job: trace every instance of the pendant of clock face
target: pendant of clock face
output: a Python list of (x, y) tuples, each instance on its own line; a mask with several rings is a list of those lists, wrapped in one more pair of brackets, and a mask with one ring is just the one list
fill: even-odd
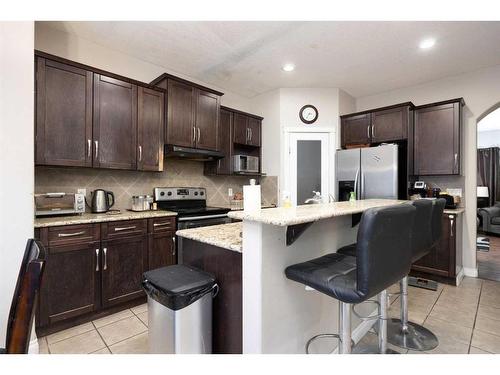
[(308, 104), (309, 105), (305, 105), (300, 109), (299, 114), (300, 119), (303, 123), (308, 124), (313, 124), (318, 118), (319, 114), (317, 108), (312, 105)]

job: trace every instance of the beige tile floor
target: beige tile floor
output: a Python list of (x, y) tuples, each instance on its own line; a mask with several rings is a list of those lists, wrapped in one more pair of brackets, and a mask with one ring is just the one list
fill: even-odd
[[(477, 354), (500, 353), (500, 282), (469, 278), (465, 278), (459, 287), (440, 284), (437, 291), (433, 291), (409, 287), (409, 316), (410, 320), (423, 325), (436, 334), (439, 340), (440, 345), (429, 353), (444, 354)], [(39, 339), (40, 353), (61, 353), (124, 354), (147, 353), (148, 347), (147, 316), (147, 305), (144, 304), (89, 323), (84, 324)], [(397, 296), (392, 301), (389, 311), (390, 316), (399, 316), (399, 300)], [(390, 346), (402, 353), (416, 354), (421, 352), (406, 351)], [(399, 287), (393, 286), (390, 291), (397, 291)]]

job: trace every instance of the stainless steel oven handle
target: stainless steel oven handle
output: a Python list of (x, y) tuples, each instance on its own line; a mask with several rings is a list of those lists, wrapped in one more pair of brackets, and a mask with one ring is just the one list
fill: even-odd
[(178, 218), (178, 222), (190, 221), (195, 220), (211, 219), (216, 218), (223, 218), (227, 217), (227, 214), (219, 214), (217, 215), (212, 215), (200, 216), (190, 217)]

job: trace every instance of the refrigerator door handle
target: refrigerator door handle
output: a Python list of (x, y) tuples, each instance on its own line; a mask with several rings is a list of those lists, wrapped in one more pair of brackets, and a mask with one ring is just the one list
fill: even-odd
[(354, 186), (354, 190), (356, 197), (356, 199), (360, 199), (360, 198), (358, 194), (358, 179), (360, 171), (360, 170), (359, 166), (356, 172)]

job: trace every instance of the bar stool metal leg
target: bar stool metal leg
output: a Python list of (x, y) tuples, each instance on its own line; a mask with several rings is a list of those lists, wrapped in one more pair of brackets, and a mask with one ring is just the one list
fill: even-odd
[(401, 297), (401, 314), (400, 319), (390, 319), (387, 326), (388, 342), (396, 346), (411, 350), (426, 351), (431, 350), (437, 347), (439, 343), (437, 337), (430, 331), (426, 328), (418, 324), (408, 321), (408, 275), (400, 281)]
[(339, 322), (340, 339), (339, 354), (350, 354), (352, 350), (351, 333), (351, 304), (346, 303), (339, 301)]
[(379, 302), (379, 309), (378, 332), (378, 337), (379, 353), (384, 355), (387, 351), (387, 290), (383, 290), (378, 296)]

